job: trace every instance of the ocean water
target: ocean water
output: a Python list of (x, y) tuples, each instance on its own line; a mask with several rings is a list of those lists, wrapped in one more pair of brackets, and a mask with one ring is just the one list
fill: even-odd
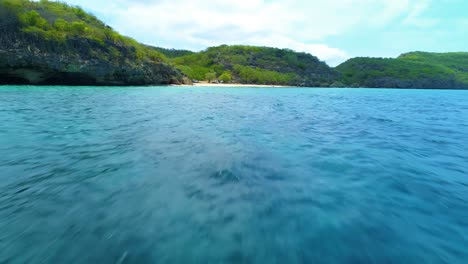
[(353, 89), (137, 87), (24, 87), (0, 86), (0, 263), (419, 263), (468, 263), (468, 91)]

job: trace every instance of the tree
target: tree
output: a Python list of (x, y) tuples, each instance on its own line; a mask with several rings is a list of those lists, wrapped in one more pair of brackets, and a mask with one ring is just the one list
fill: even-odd
[(227, 71), (223, 72), (219, 77), (219, 80), (225, 82), (223, 83), (227, 83), (231, 81), (232, 80), (232, 76), (231, 72)]
[(68, 22), (65, 20), (61, 18), (60, 18), (56, 19), (56, 20), (54, 24), (54, 27), (58, 30), (62, 31), (66, 31), (68, 26)]
[(70, 26), (70, 30), (73, 35), (82, 36), (87, 30), (87, 26), (85, 22), (81, 21), (74, 21), (76, 22), (72, 22)]
[(209, 72), (205, 75), (205, 79), (209, 82), (210, 82), (216, 79), (216, 73), (212, 71), (210, 72)]
[(50, 25), (48, 23), (37, 11), (33, 10), (28, 12), (27, 12), (20, 15), (19, 18), (23, 25), (32, 27), (36, 27), (42, 29), (47, 27), (48, 26)]

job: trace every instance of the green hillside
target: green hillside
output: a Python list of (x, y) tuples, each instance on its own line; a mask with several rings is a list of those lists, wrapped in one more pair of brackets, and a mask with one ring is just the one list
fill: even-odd
[(395, 59), (369, 58), (353, 58), (335, 68), (342, 74), (343, 83), (351, 86), (374, 87), (403, 88), (468, 88), (468, 53), (442, 53), (412, 52), (401, 55)]
[(36, 2), (25, 0), (0, 0), (0, 83), (60, 84), (127, 85), (137, 85), (179, 83), (182, 79), (181, 73), (167, 63), (166, 57), (156, 50), (143, 45), (132, 39), (119, 34), (92, 15), (87, 13), (78, 7), (73, 7), (62, 3), (43, 0)]
[(211, 47), (204, 51), (172, 59), (172, 62), (185, 74), (190, 78), (198, 80), (215, 79), (219, 79), (225, 82), (233, 81), (238, 83), (259, 84), (294, 85), (299, 86), (328, 86), (337, 78), (338, 74), (323, 62), (319, 61), (316, 57), (306, 53), (301, 53), (290, 50), (264, 47), (244, 46), (230, 46), (225, 45), (217, 47)]
[(200, 52), (160, 48), (143, 45), (132, 39), (121, 35), (92, 15), (80, 8), (53, 1), (7, 0), (0, 0), (0, 84), (48, 84), (83, 85), (145, 85), (190, 83), (189, 79), (196, 80), (217, 80), (228, 83), (261, 84), (318, 87), (342, 87), (435, 88), (449, 88), (468, 89), (468, 53), (439, 53), (413, 52), (404, 54), (395, 59), (373, 58), (353, 58), (335, 68), (331, 68), (311, 54), (284, 49), (236, 45), (212, 47)]

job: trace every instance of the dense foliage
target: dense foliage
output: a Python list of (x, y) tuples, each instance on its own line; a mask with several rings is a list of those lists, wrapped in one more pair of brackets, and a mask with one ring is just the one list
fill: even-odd
[(394, 59), (372, 58), (353, 58), (333, 69), (310, 54), (286, 49), (246, 46), (224, 46), (213, 47), (197, 53), (191, 51), (159, 48), (143, 45), (132, 39), (121, 35), (92, 15), (87, 13), (81, 8), (54, 1), (0, 0), (0, 83), (117, 85), (139, 85), (190, 82), (182, 73), (193, 80), (203, 80), (255, 84), (287, 85), (317, 87), (379, 87), (402, 88), (468, 88), (468, 53), (435, 53), (415, 52), (404, 54)]
[(128, 56), (134, 59), (149, 59), (157, 61), (161, 61), (163, 57), (160, 53), (153, 49), (147, 47), (130, 38), (121, 35), (92, 15), (88, 14), (79, 7), (74, 7), (58, 2), (43, 0), (36, 2), (25, 0), (0, 0), (0, 5), (4, 7), (6, 11), (14, 14), (16, 16), (10, 16), (10, 21), (5, 21), (1, 24), (9, 24), (19, 28), (23, 32), (43, 37), (45, 41), (61, 42), (62, 43), (69, 39), (78, 38), (83, 38), (92, 41), (101, 45), (103, 49), (107, 49), (112, 56), (107, 59), (118, 58), (123, 55)]
[(319, 61), (316, 57), (306, 53), (301, 53), (286, 49), (246, 46), (230, 46), (225, 45), (217, 47), (213, 47), (201, 52), (175, 58), (171, 61), (190, 78), (198, 80), (207, 80), (207, 76), (212, 72), (216, 74), (216, 78), (225, 82), (233, 81), (238, 83), (292, 85), (305, 86), (329, 86), (337, 76), (337, 73), (323, 62)]
[(463, 83), (468, 84), (468, 52), (461, 52), (439, 53), (417, 52), (410, 52), (412, 53), (407, 53), (400, 56), (399, 59), (404, 60), (430, 64), (437, 65), (444, 68), (452, 74), (454, 75), (457, 80)]
[[(163, 78), (170, 78), (170, 75), (178, 75), (176, 71), (167, 65), (165, 56), (156, 50), (143, 45), (132, 39), (121, 35), (92, 15), (88, 14), (80, 8), (71, 6), (58, 2), (43, 0), (36, 2), (25, 0), (0, 0), (0, 50), (6, 57), (17, 52), (16, 57), (30, 56), (32, 60), (39, 59), (41, 55), (50, 54), (65, 58), (53, 64), (65, 64), (66, 69), (52, 69), (56, 71), (75, 72), (84, 64), (106, 64), (106, 73), (115, 76), (106, 76), (107, 79), (120, 78), (124, 83), (127, 79), (131, 83), (140, 84), (145, 84), (161, 80), (164, 84)], [(169, 70), (154, 78), (148, 75), (161, 70)], [(42, 62), (37, 61), (37, 66), (33, 60), (29, 66), (37, 69)], [(140, 68), (144, 64), (158, 69), (149, 70)], [(17, 62), (20, 67), (25, 67), (24, 62)], [(16, 67), (14, 63), (9, 67)], [(22, 51), (17, 47), (23, 47)], [(114, 69), (109, 67), (114, 65)]]
[(343, 82), (350, 86), (379, 87), (414, 88), (468, 88), (468, 53), (437, 53), (414, 52), (401, 55), (395, 59), (371, 58), (357, 58), (351, 59), (335, 68), (342, 73)]

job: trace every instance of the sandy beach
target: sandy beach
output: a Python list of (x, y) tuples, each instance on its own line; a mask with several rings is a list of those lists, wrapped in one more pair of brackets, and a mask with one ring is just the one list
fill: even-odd
[(215, 83), (202, 82), (198, 83), (194, 83), (193, 85), (181, 85), (184, 86), (189, 86), (208, 87), (257, 87), (261, 88), (262, 87), (275, 88), (279, 88), (294, 87), (292, 86), (272, 85), (266, 85), (252, 84), (248, 84), (228, 83)]

